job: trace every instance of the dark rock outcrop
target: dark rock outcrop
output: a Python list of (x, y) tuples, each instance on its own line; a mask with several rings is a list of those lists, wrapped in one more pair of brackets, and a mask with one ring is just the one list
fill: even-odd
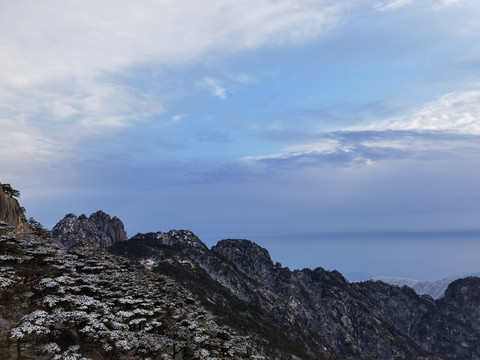
[(274, 265), (269, 253), (267, 250), (248, 240), (242, 239), (228, 239), (217, 242), (217, 245), (212, 247), (212, 251), (216, 252), (224, 256), (235, 264), (243, 273), (260, 281), (263, 281), (268, 274), (273, 269)]
[(116, 217), (112, 218), (101, 210), (94, 213), (87, 218), (84, 214), (78, 217), (73, 214), (66, 215), (52, 230), (52, 237), (58, 242), (68, 248), (74, 247), (82, 243), (87, 243), (99, 247), (105, 248), (119, 242), (126, 241), (127, 237), (122, 221)]
[(0, 230), (17, 234), (22, 234), (29, 233), (30, 231), (27, 220), (25, 216), (24, 211), (17, 200), (5, 192), (2, 185), (0, 183), (0, 222), (3, 222), (5, 224), (0, 224)]

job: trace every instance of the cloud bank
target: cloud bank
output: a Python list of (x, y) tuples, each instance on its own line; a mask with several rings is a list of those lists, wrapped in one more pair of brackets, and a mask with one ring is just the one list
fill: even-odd
[[(0, 126), (8, 131), (2, 131), (0, 149), (2, 153), (34, 153), (46, 160), (54, 160), (62, 153), (67, 157), (84, 140), (96, 134), (105, 134), (162, 115), (170, 95), (153, 87), (139, 91), (135, 78), (136, 69), (146, 67), (157, 74), (161, 83), (168, 68), (187, 66), (205, 59), (226, 56), (264, 46), (277, 46), (307, 41), (322, 35), (337, 24), (341, 7), (328, 0), (309, 2), (285, 0), (277, 1), (266, 0), (254, 1), (213, 0), (206, 3), (191, 0), (169, 1), (145, 0), (132, 2), (127, 0), (94, 2), (49, 0), (40, 2), (26, 0), (1, 3), (0, 17)], [(217, 97), (225, 99), (228, 91), (214, 77), (201, 81)]]

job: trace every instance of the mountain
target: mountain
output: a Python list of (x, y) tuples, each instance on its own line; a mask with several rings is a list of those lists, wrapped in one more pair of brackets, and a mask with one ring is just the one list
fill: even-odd
[(480, 277), (480, 273), (475, 272), (473, 273), (467, 273), (455, 276), (452, 276), (437, 280), (417, 280), (402, 278), (389, 277), (383, 276), (372, 278), (372, 280), (377, 281), (381, 281), (392, 285), (401, 286), (407, 286), (412, 288), (417, 294), (422, 295), (428, 295), (435, 299), (439, 299), (444, 295), (447, 288), (449, 284), (458, 279), (469, 277)]
[(50, 235), (38, 236), (34, 233), (0, 235), (0, 359), (74, 359), (78, 360), (117, 359), (182, 359), (187, 360), (242, 359), (317, 360), (362, 359), (395, 360), (401, 359), (440, 360), (480, 359), (480, 278), (472, 277), (452, 281), (440, 299), (419, 295), (407, 286), (395, 286), (380, 281), (348, 282), (338, 271), (327, 271), (322, 268), (291, 271), (272, 260), (268, 250), (246, 239), (224, 239), (209, 249), (192, 231), (184, 230), (138, 234), (127, 240), (120, 220), (100, 211), (88, 217), (69, 214), (57, 224)]
[(248, 240), (234, 239), (223, 240), (209, 250), (192, 232), (175, 230), (167, 233), (138, 234), (127, 242), (117, 244), (108, 250), (118, 255), (122, 255), (139, 264), (147, 265), (152, 271), (169, 275), (189, 287), (206, 305), (211, 302), (210, 310), (214, 313), (228, 315), (225, 321), (237, 324), (239, 320), (235, 316), (240, 308), (244, 318), (257, 317), (263, 325), (283, 334), (293, 345), (297, 347), (295, 355), (303, 359), (355, 358), (393, 359), (480, 359), (480, 334), (477, 329), (480, 321), (472, 309), (466, 311), (457, 298), (464, 288), (458, 285), (460, 281), (452, 283), (451, 301), (435, 301), (431, 298), (419, 296), (411, 288), (394, 286), (379, 282), (348, 283), (340, 273), (326, 271), (322, 268), (291, 271), (272, 261), (267, 250)]
[(57, 242), (32, 235), (0, 237), (1, 266), (0, 271), (0, 359), (172, 359), (237, 359), (250, 358), (263, 351), (263, 344), (259, 344), (246, 335), (239, 335), (230, 326), (217, 324), (215, 317), (201, 305), (188, 288), (171, 278), (147, 270), (142, 266), (137, 266), (127, 259), (113, 255), (100, 248), (85, 243), (68, 250)]
[(109, 215), (100, 210), (92, 214), (88, 218), (83, 214), (78, 217), (71, 213), (65, 216), (52, 230), (52, 238), (69, 249), (82, 243), (87, 243), (97, 247), (106, 248), (118, 242), (125, 241), (128, 239), (124, 229), (124, 225), (120, 219), (116, 217), (111, 218)]

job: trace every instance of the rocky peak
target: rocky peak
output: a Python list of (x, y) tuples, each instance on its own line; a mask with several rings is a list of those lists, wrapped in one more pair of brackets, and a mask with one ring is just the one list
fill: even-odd
[(20, 234), (29, 233), (30, 231), (27, 220), (24, 213), (24, 209), (20, 205), (18, 201), (11, 195), (4, 191), (4, 186), (11, 188), (8, 184), (0, 184), (0, 231), (10, 231), (16, 234)]
[(473, 306), (477, 307), (480, 306), (480, 278), (476, 277), (469, 277), (461, 279), (455, 281), (450, 284), (445, 292), (444, 301), (447, 302), (453, 302), (461, 306)]
[(188, 230), (170, 230), (168, 233), (160, 232), (143, 234), (139, 234), (135, 235), (132, 239), (154, 239), (164, 245), (171, 246), (180, 249), (184, 250), (189, 249), (195, 249), (208, 250), (207, 246), (192, 232)]
[(100, 210), (92, 214), (88, 217), (83, 214), (78, 217), (71, 213), (66, 215), (52, 230), (52, 236), (54, 239), (68, 248), (71, 248), (81, 243), (87, 243), (99, 247), (105, 248), (119, 242), (128, 240), (122, 221), (116, 217), (111, 218), (111, 216)]
[(250, 240), (240, 239), (227, 239), (219, 241), (216, 245), (212, 247), (212, 251), (219, 253), (235, 264), (241, 271), (250, 276), (258, 278), (262, 278), (265, 273), (271, 270), (274, 266), (269, 253), (266, 249), (261, 247)]

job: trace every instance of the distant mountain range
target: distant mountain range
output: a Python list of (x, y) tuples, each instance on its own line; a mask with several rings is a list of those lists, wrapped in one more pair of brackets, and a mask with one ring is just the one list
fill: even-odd
[[(435, 360), (480, 359), (480, 277), (470, 277), (450, 282), (443, 297), (436, 300), (417, 293), (409, 287), (391, 285), (381, 281), (349, 282), (338, 272), (318, 268), (291, 271), (272, 261), (267, 250), (246, 239), (224, 239), (209, 249), (192, 231), (184, 230), (138, 234), (127, 240), (121, 220), (99, 211), (90, 216), (69, 214), (50, 231), (39, 231), (38, 225), (29, 232), (21, 221), (16, 225), (7, 224), (15, 215), (1, 219), (9, 230), (0, 235), (0, 359), (70, 359), (74, 360), (127, 359), (162, 359), (185, 360), (244, 359), (315, 360), (360, 359), (395, 360), (402, 359)], [(10, 208), (17, 214), (22, 210), (9, 203)]]
[(372, 278), (373, 281), (381, 281), (392, 285), (401, 286), (407, 286), (413, 289), (417, 294), (422, 295), (428, 295), (435, 299), (441, 298), (444, 294), (449, 284), (456, 280), (469, 277), (480, 277), (480, 272), (473, 272), (471, 273), (463, 273), (458, 275), (452, 276), (437, 280), (417, 280), (402, 278), (391, 277), (383, 276)]

